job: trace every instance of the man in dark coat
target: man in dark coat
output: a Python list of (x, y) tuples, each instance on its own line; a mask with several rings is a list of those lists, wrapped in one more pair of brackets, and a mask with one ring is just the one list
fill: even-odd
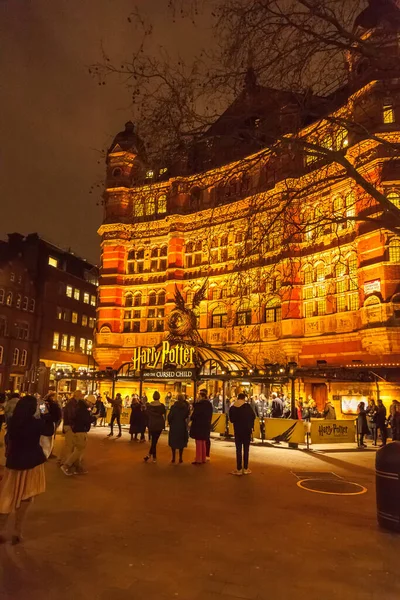
[(171, 462), (175, 464), (176, 456), (176, 450), (179, 450), (179, 463), (183, 463), (183, 451), (186, 447), (188, 442), (188, 420), (190, 412), (188, 403), (183, 394), (178, 394), (177, 400), (172, 406), (168, 416), (169, 430), (169, 438), (168, 442), (172, 452), (172, 458)]
[(92, 421), (91, 410), (93, 407), (95, 400), (94, 396), (89, 395), (86, 401), (82, 399), (78, 400), (76, 408), (71, 425), (72, 433), (73, 431), (72, 446), (72, 452), (66, 459), (61, 468), (64, 474), (69, 476), (74, 474), (71, 467), (75, 466), (75, 473), (79, 474), (83, 474), (87, 473), (83, 466), (83, 458), (87, 443), (87, 435), (90, 429)]
[(195, 461), (191, 464), (198, 465), (206, 463), (206, 453), (207, 441), (210, 436), (213, 408), (207, 397), (207, 393), (206, 390), (200, 390), (198, 398), (194, 404), (191, 419), (190, 437), (196, 440), (196, 456)]
[(235, 475), (250, 474), (251, 472), (248, 466), (250, 442), (254, 425), (255, 415), (251, 405), (245, 402), (245, 393), (239, 393), (237, 399), (230, 409), (229, 414), (229, 420), (233, 423), (234, 429), (236, 450), (237, 468), (231, 473)]
[(274, 418), (281, 418), (283, 414), (283, 410), (284, 406), (282, 400), (274, 391), (271, 396), (272, 397), (271, 410), (271, 417)]

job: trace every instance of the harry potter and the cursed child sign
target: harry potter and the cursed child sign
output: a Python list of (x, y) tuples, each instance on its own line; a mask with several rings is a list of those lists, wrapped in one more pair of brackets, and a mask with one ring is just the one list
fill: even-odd
[(145, 369), (155, 369), (159, 368), (163, 370), (171, 367), (184, 368), (194, 366), (194, 361), (196, 349), (181, 343), (171, 345), (169, 341), (165, 340), (160, 347), (155, 348), (139, 347), (134, 349), (132, 359), (132, 365), (135, 371), (139, 371)]

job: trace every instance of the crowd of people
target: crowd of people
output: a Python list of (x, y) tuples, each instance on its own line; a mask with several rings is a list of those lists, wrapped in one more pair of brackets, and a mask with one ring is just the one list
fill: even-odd
[[(15, 515), (11, 540), (14, 545), (22, 540), (22, 526), (29, 507), (35, 497), (45, 491), (45, 477), (44, 464), (48, 458), (56, 458), (53, 453), (54, 441), (61, 423), (64, 436), (64, 441), (58, 463), (65, 476), (82, 475), (87, 473), (84, 463), (84, 456), (90, 427), (107, 426), (107, 408), (111, 408), (110, 429), (108, 437), (113, 437), (115, 422), (118, 428), (117, 438), (122, 436), (121, 413), (127, 402), (118, 392), (113, 399), (107, 393), (104, 398), (90, 394), (84, 397), (82, 391), (78, 390), (61, 401), (52, 390), (42, 399), (38, 395), (0, 394), (0, 433), (5, 426), (4, 437), (6, 464), (0, 486), (0, 544), (5, 541), (4, 529), (11, 514)], [(198, 466), (204, 465), (210, 458), (212, 420), (217, 404), (216, 396), (210, 397), (205, 389), (201, 389), (194, 401), (183, 394), (167, 397), (161, 402), (160, 393), (155, 391), (151, 400), (134, 394), (129, 398), (130, 416), (130, 440), (145, 444), (148, 431), (149, 450), (144, 457), (144, 463), (157, 462), (157, 442), (168, 423), (169, 428), (168, 441), (171, 452), (171, 464), (181, 464), (190, 437), (195, 441), (195, 459), (191, 464)], [(250, 474), (249, 463), (249, 450), (256, 417), (267, 418), (284, 418), (291, 415), (290, 401), (273, 391), (268, 399), (263, 394), (249, 398), (242, 392), (225, 403), (224, 410), (233, 426), (236, 449), (236, 468), (230, 472), (237, 476)], [(390, 425), (393, 439), (400, 441), (400, 402), (393, 400), (388, 416), (383, 401), (370, 399), (367, 406), (363, 401), (358, 404), (357, 424), (358, 442), (360, 449), (365, 447), (365, 436), (370, 435), (375, 446), (380, 435), (382, 445), (386, 445)], [(309, 397), (304, 401), (296, 401), (296, 416), (307, 424), (314, 418), (336, 419), (335, 409), (329, 401), (321, 413), (313, 399)]]

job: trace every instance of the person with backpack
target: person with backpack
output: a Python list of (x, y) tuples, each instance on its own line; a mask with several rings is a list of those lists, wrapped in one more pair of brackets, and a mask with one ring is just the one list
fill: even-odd
[(146, 409), (148, 431), (151, 444), (148, 454), (144, 457), (144, 461), (148, 462), (151, 457), (153, 463), (157, 463), (156, 450), (157, 444), (160, 436), (165, 427), (166, 410), (165, 405), (160, 402), (160, 395), (157, 391), (153, 393), (153, 402), (147, 404)]
[(231, 407), (229, 411), (229, 420), (233, 423), (236, 449), (236, 469), (231, 472), (233, 475), (252, 474), (248, 466), (249, 460), (249, 451), (251, 438), (254, 425), (255, 415), (251, 405), (245, 401), (245, 393), (239, 393), (237, 399)]
[[(77, 401), (76, 409), (71, 421), (72, 439), (72, 451), (61, 467), (61, 469), (65, 475), (70, 476), (74, 474), (86, 474), (87, 472), (83, 466), (83, 458), (87, 443), (87, 435), (90, 429), (92, 421), (91, 409), (94, 403), (90, 402), (95, 397), (89, 395), (86, 401), (81, 398)], [(75, 471), (71, 470), (74, 466)]]

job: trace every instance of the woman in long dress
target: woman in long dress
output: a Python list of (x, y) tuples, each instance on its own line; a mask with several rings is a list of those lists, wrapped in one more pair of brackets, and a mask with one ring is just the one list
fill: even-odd
[(45, 475), (44, 464), (46, 459), (40, 444), (40, 437), (45, 429), (47, 416), (36, 418), (37, 406), (36, 398), (28, 395), (20, 399), (16, 406), (8, 426), (8, 443), (5, 469), (3, 478), (0, 484), (0, 543), (5, 543), (3, 532), (10, 514), (15, 511), (15, 519), (12, 537), (12, 544), (16, 544), (22, 541), (22, 526), (28, 509), (34, 497), (45, 491)]

